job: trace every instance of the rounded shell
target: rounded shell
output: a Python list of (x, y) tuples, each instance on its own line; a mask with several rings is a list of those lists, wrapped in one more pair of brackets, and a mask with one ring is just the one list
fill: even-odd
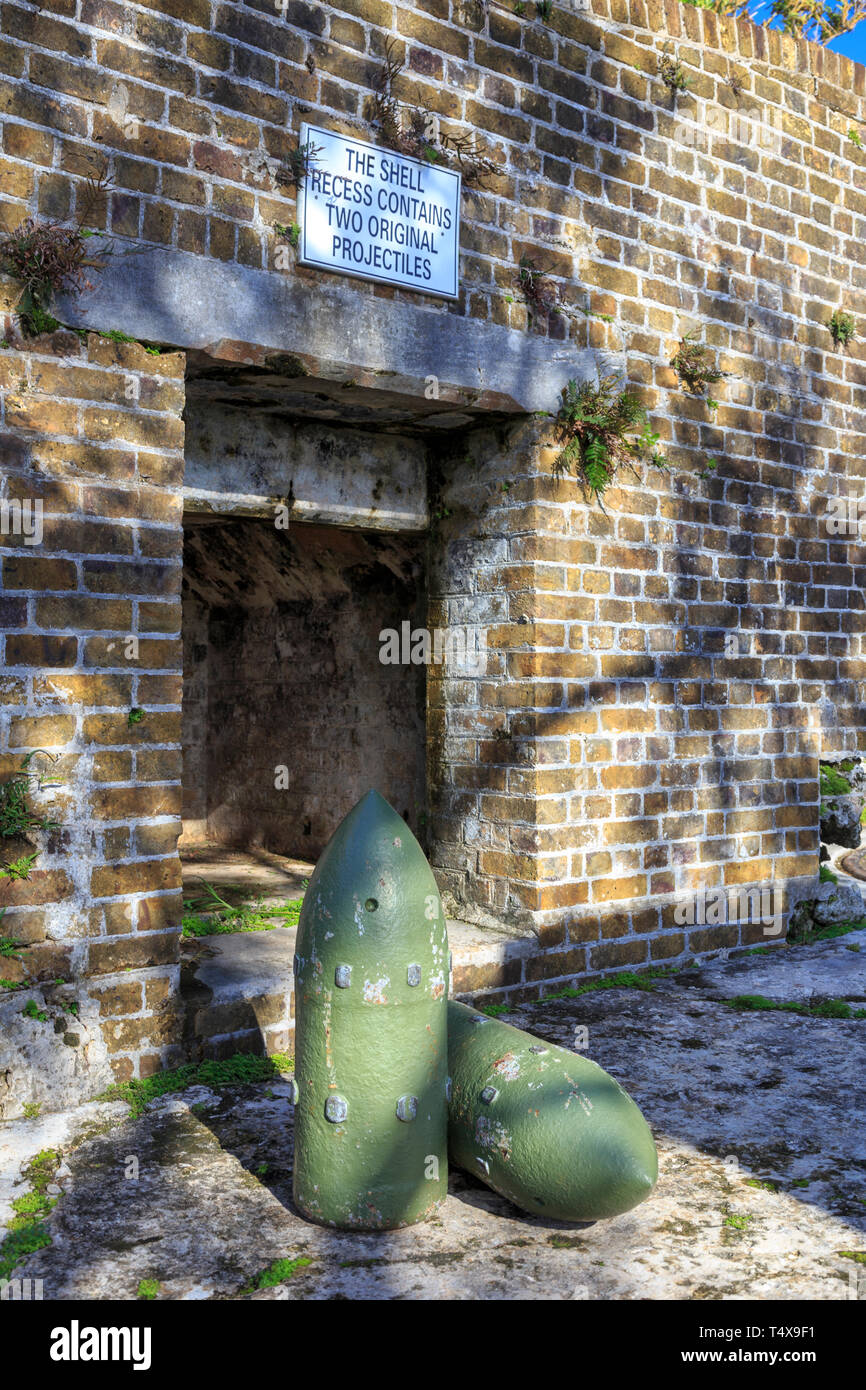
[(449, 1110), (449, 1145), (452, 1161), (474, 1174), (523, 1209), (537, 1215), (575, 1223), (613, 1217), (631, 1209), (649, 1195), (657, 1179), (657, 1154), (651, 1131), (636, 1104), (613, 1078), (591, 1061), (453, 1001), (448, 1004), (449, 1066), (452, 1082)]
[(345, 817), (327, 846), (311, 878), (300, 917), (295, 957), (296, 1081), (294, 1200), (302, 1212), (322, 1224), (355, 1229), (385, 1229), (418, 1222), (434, 1212), (447, 1191), (447, 1000), (449, 964), (446, 925), (436, 884), (423, 852), (404, 821), (377, 792), (371, 791)]

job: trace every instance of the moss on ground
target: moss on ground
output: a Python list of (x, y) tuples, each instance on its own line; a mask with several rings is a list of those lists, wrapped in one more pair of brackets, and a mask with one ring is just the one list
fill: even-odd
[(832, 1019), (866, 1019), (866, 1009), (854, 1009), (846, 1001), (829, 998), (815, 1005), (808, 1005), (794, 1001), (783, 1001), (771, 1000), (759, 994), (749, 995), (743, 994), (724, 1001), (730, 1007), (740, 1011), (784, 1011), (812, 1017)]
[(12, 1201), (12, 1207), (15, 1215), (7, 1224), (8, 1235), (0, 1243), (0, 1279), (7, 1279), (28, 1255), (53, 1243), (45, 1221), (58, 1200), (48, 1196), (47, 1191), (62, 1160), (57, 1150), (43, 1150), (34, 1157), (23, 1173), (30, 1185), (30, 1190)]
[(277, 1259), (251, 1279), (240, 1291), (243, 1296), (258, 1290), (276, 1286), (288, 1281), (302, 1268), (311, 1265), (312, 1261), (305, 1257), (297, 1257), (293, 1259), (287, 1258)]
[(164, 1095), (184, 1090), (194, 1085), (202, 1085), (214, 1089), (227, 1086), (270, 1080), (277, 1076), (293, 1073), (293, 1060), (282, 1053), (266, 1057), (239, 1053), (225, 1060), (186, 1064), (176, 1069), (157, 1073), (149, 1077), (114, 1084), (99, 1096), (99, 1100), (121, 1100), (129, 1104), (133, 1119), (141, 1115), (149, 1103)]

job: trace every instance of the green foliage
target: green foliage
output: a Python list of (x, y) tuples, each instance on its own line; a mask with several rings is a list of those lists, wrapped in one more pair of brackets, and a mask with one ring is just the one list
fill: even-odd
[(39, 851), (35, 851), (29, 855), (21, 856), (17, 859), (6, 863), (0, 870), (0, 878), (6, 877), (13, 881), (28, 879), (34, 861), (38, 856)]
[(660, 436), (651, 430), (646, 410), (637, 397), (624, 389), (616, 375), (612, 374), (593, 382), (587, 380), (579, 385), (572, 379), (563, 389), (561, 403), (557, 417), (556, 436), (562, 446), (554, 465), (555, 473), (574, 471), (598, 498), (612, 481), (620, 463), (631, 463), (645, 455), (654, 466), (667, 468), (666, 460), (656, 451)]
[(805, 926), (798, 928), (790, 927), (786, 938), (791, 945), (807, 945), (839, 938), (852, 932), (866, 929), (866, 919), (856, 922), (845, 922), (819, 928)]
[(850, 127), (848, 133), (848, 140), (860, 150), (864, 149), (864, 144), (861, 136), (859, 132), (855, 127)]
[[(705, 345), (696, 343), (694, 333), (686, 333), (680, 341), (678, 350), (670, 364), (690, 393), (703, 395), (708, 386), (722, 379), (725, 374), (717, 368), (712, 352)], [(719, 402), (711, 401), (713, 407), (717, 406)]]
[(8, 1279), (11, 1274), (27, 1256), (52, 1243), (47, 1227), (42, 1221), (30, 1220), (16, 1227), (0, 1244), (0, 1279)]
[(185, 1090), (194, 1084), (217, 1088), (272, 1079), (276, 1076), (293, 1073), (293, 1061), (281, 1053), (266, 1057), (240, 1053), (222, 1061), (206, 1061), (198, 1064), (188, 1063), (174, 1070), (159, 1072), (150, 1077), (113, 1085), (100, 1095), (99, 1100), (122, 1100), (130, 1105), (133, 1119), (142, 1114), (149, 1103), (163, 1095)]
[(131, 727), (143, 721), (145, 716), (145, 710), (139, 707), (132, 707), (128, 713), (128, 727)]
[(270, 1265), (253, 1277), (247, 1285), (241, 1290), (241, 1294), (248, 1294), (260, 1289), (275, 1287), (293, 1277), (300, 1269), (311, 1265), (312, 1261), (305, 1257), (297, 1257), (293, 1259), (286, 1258), (274, 1260)]
[(536, 0), (535, 8), (537, 17), (546, 22), (550, 20), (553, 10), (553, 0)]
[(753, 23), (783, 30), (796, 37), (801, 37), (822, 45), (827, 45), (841, 35), (851, 32), (866, 16), (866, 5), (863, 0), (802, 0), (773, 0), (769, 6), (756, 0), (683, 0), (687, 4), (712, 11), (725, 18), (748, 17)]
[(830, 332), (836, 346), (845, 348), (850, 340), (856, 336), (856, 321), (852, 315), (837, 308), (831, 316), (826, 325)]
[(156, 1279), (141, 1279), (138, 1285), (136, 1295), (139, 1300), (150, 1301), (155, 1300), (161, 1288), (161, 1282)]
[(34, 999), (27, 1001), (22, 1011), (23, 1015), (40, 1022), (45, 1022), (47, 1019), (47, 1014), (40, 1010)]
[(807, 1005), (794, 1001), (776, 1001), (757, 995), (739, 995), (725, 1001), (728, 1006), (742, 1012), (781, 1011), (795, 1013), (813, 1017), (833, 1019), (866, 1019), (866, 1009), (853, 1009), (846, 1001), (835, 999), (827, 999), (816, 1005)]
[(479, 1011), (490, 1017), (496, 1018), (502, 1015), (513, 1011), (509, 1005), (505, 1004), (489, 1004), (481, 1007)]
[(60, 1163), (60, 1154), (54, 1150), (43, 1150), (32, 1159), (24, 1173), (31, 1186), (31, 1191), (14, 1200), (11, 1205), (16, 1214), (7, 1224), (8, 1234), (0, 1244), (0, 1279), (7, 1279), (28, 1255), (51, 1244), (51, 1237), (44, 1219), (57, 1202), (47, 1196), (46, 1189), (53, 1180)]
[(220, 896), (212, 885), (202, 880), (207, 896), (203, 899), (184, 899), (184, 908), (202, 907), (221, 910), (209, 912), (205, 917), (191, 911), (185, 914), (182, 920), (182, 935), (187, 938), (236, 933), (271, 930), (278, 926), (296, 926), (304, 899), (289, 900), (281, 904), (266, 904), (260, 896), (253, 904), (233, 906)]
[(23, 1104), (23, 1110), (24, 1118), (37, 1118), (41, 1110), (41, 1103), (37, 1102), (28, 1102)]
[(293, 248), (297, 249), (299, 245), (301, 230), (300, 224), (293, 223), (288, 227), (280, 223), (274, 223), (274, 229), (278, 236), (287, 241), (291, 244)]
[(755, 1218), (750, 1214), (735, 1214), (729, 1213), (724, 1218), (724, 1224), (726, 1227), (738, 1230), (746, 1230), (750, 1222)]
[(828, 868), (826, 864), (822, 863), (819, 867), (819, 883), (830, 882), (838, 885), (838, 877)]
[(32, 831), (56, 828), (56, 823), (34, 813), (28, 803), (28, 796), (33, 787), (40, 791), (45, 786), (57, 784), (60, 779), (46, 777), (30, 768), (31, 761), (38, 753), (55, 761), (55, 756), (39, 748), (25, 755), (18, 769), (0, 784), (0, 838), (26, 838)]
[(851, 793), (851, 785), (847, 776), (832, 764), (819, 763), (819, 791), (821, 796), (832, 797)]
[(836, 1252), (841, 1257), (852, 1260), (856, 1263), (866, 1265), (866, 1251), (859, 1251), (841, 1250)]
[(662, 81), (669, 89), (675, 102), (677, 94), (686, 92), (691, 84), (692, 79), (686, 75), (676, 55), (668, 52), (667, 47), (663, 51), (659, 66), (659, 75)]

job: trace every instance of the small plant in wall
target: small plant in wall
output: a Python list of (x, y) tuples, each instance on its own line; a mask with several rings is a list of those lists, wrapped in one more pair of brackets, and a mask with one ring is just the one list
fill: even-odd
[(860, 133), (854, 126), (848, 129), (848, 140), (859, 150), (864, 150), (864, 144)]
[(56, 295), (64, 293), (76, 294), (93, 287), (86, 271), (103, 269), (106, 257), (114, 252), (109, 242), (96, 250), (90, 243), (101, 234), (85, 226), (98, 200), (108, 191), (107, 164), (87, 181), (76, 224), (69, 226), (27, 218), (12, 232), (0, 240), (0, 270), (22, 284), (23, 291), (17, 306), (17, 312), (22, 331), (28, 337), (55, 330), (60, 324), (49, 311)]
[(530, 310), (530, 322), (534, 317), (549, 318), (553, 314), (560, 314), (562, 309), (559, 303), (559, 290), (547, 271), (539, 267), (532, 257), (522, 254), (519, 262), (517, 284)]
[(301, 231), (300, 224), (293, 223), (288, 227), (280, 223), (274, 223), (274, 230), (279, 238), (286, 241), (295, 249), (299, 247)]
[(32, 759), (40, 755), (55, 761), (54, 755), (38, 748), (25, 755), (20, 765), (0, 786), (0, 838), (24, 839), (33, 831), (56, 828), (56, 823), (36, 814), (29, 805), (28, 796), (32, 789), (40, 790), (45, 786), (58, 784), (60, 779), (46, 776), (31, 767)]
[[(60, 779), (46, 776), (31, 767), (32, 759), (39, 755), (55, 760), (53, 756), (44, 750), (34, 750), (24, 756), (19, 767), (0, 784), (0, 841), (27, 841), (34, 831), (56, 829), (57, 823), (44, 816), (38, 815), (30, 806), (29, 797), (32, 790), (39, 790), (49, 785), (56, 785)], [(7, 878), (14, 881), (28, 878), (33, 864), (38, 855), (38, 850), (28, 854), (24, 854), (0, 864), (0, 878)]]
[(744, 89), (744, 79), (735, 73), (732, 73), (727, 81), (727, 86), (733, 95), (736, 102), (738, 103)]
[(578, 385), (573, 379), (563, 388), (561, 403), (556, 419), (556, 439), (562, 446), (554, 464), (554, 473), (573, 472), (582, 479), (593, 495), (599, 499), (612, 481), (619, 465), (632, 465), (642, 459), (663, 470), (669, 466), (658, 450), (659, 435), (651, 429), (647, 412), (637, 396), (624, 389), (620, 378), (612, 374), (593, 382), (585, 381)]
[(662, 81), (672, 93), (672, 101), (676, 101), (677, 95), (686, 92), (691, 84), (691, 80), (686, 74), (676, 54), (671, 52), (667, 44), (662, 52), (659, 67), (659, 75)]
[(308, 141), (289, 152), (276, 172), (276, 182), (282, 186), (300, 188), (305, 180), (315, 169), (323, 148), (315, 145), (312, 141)]
[(840, 309), (835, 309), (826, 325), (830, 332), (836, 347), (846, 348), (848, 343), (856, 336), (856, 321), (852, 315)]
[[(671, 366), (688, 392), (697, 395), (704, 395), (709, 387), (722, 379), (726, 374), (717, 367), (714, 355), (709, 348), (695, 340), (695, 334), (686, 332), (680, 340), (677, 352), (671, 360)], [(708, 403), (713, 409), (719, 403), (708, 397)]]
[(385, 46), (383, 68), (373, 87), (372, 123), (379, 128), (383, 142), (401, 154), (431, 162), (458, 167), (466, 185), (484, 186), (486, 179), (499, 171), (498, 163), (486, 154), (477, 136), (471, 133), (451, 135), (438, 131), (436, 117), (420, 103), (404, 110), (392, 90), (405, 65), (405, 60), (397, 55), (397, 40), (389, 39)]

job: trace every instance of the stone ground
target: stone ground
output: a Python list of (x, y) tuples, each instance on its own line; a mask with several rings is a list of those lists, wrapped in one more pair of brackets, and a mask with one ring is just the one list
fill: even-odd
[(209, 899), (204, 883), (210, 884), (234, 907), (260, 896), (265, 903), (285, 901), (301, 897), (314, 868), (314, 863), (276, 854), (266, 850), (233, 850), (214, 844), (206, 844), (181, 849), (183, 895), (185, 900), (193, 902), (197, 911), (210, 910), (214, 905)]
[[(28, 1258), (18, 1273), (43, 1278), (46, 1299), (133, 1299), (141, 1279), (156, 1279), (166, 1299), (755, 1299), (866, 1299), (866, 1268), (839, 1252), (866, 1252), (866, 1020), (825, 1019), (780, 1012), (740, 1013), (724, 1002), (740, 993), (811, 1003), (830, 996), (866, 1006), (866, 931), (821, 944), (746, 955), (658, 980), (652, 991), (615, 988), (520, 1008), (507, 1019), (561, 1045), (582, 1047), (630, 1091), (653, 1126), (660, 1152), (660, 1184), (645, 1205), (615, 1220), (578, 1228), (527, 1217), (474, 1179), (455, 1171), (440, 1219), (422, 1227), (381, 1235), (342, 1234), (315, 1227), (295, 1214), (291, 1201), (292, 1108), (286, 1080), (214, 1091), (201, 1086), (155, 1101), (137, 1121), (122, 1102), (90, 1104), (72, 1112), (0, 1124), (0, 1228), (10, 1215), (10, 1199), (26, 1190), (20, 1171), (33, 1154), (49, 1146), (63, 1149), (49, 1246)], [(309, 1260), (286, 1283), (251, 1293), (242, 1292), (250, 1279), (277, 1258)], [(131, 1156), (138, 1160), (138, 1177), (129, 1177)]]

